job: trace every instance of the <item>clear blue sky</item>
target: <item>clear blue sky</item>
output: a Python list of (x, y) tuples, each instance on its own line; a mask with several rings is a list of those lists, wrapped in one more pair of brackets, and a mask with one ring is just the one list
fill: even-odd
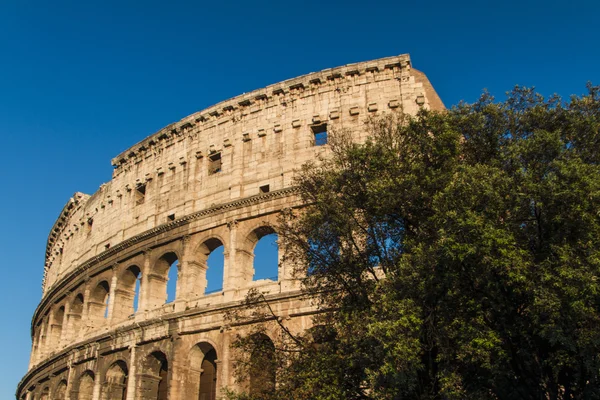
[(584, 92), (587, 80), (600, 85), (600, 1), (399, 1), (195, 1), (79, 1), (4, 0), (0, 2), (0, 124), (2, 179), (0, 247), (2, 258), (0, 343), (3, 347), (3, 361), (0, 365), (0, 399), (13, 398), (17, 382), (26, 372), (30, 348), (29, 326), (31, 316), (39, 300), (47, 233), (67, 200), (75, 191), (94, 193), (111, 175), (110, 159), (131, 145), (168, 124), (222, 100), (298, 75), (344, 64), (410, 52), (414, 67), (425, 72), (447, 106), (476, 99), (484, 88), (499, 96), (516, 84), (537, 87), (541, 93), (567, 95)]

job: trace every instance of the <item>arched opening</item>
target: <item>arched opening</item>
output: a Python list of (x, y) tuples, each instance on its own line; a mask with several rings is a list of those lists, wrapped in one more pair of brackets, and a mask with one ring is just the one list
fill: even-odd
[(267, 226), (263, 226), (255, 230), (251, 235), (250, 240), (254, 242), (253, 261), (253, 281), (265, 279), (276, 281), (278, 280), (278, 267), (279, 261), (278, 240), (278, 236), (272, 228)]
[(217, 354), (213, 346), (205, 342), (197, 344), (193, 347), (190, 353), (190, 373), (188, 378), (190, 393), (186, 398), (202, 400), (216, 400), (217, 388)]
[(178, 262), (178, 258), (175, 253), (169, 252), (160, 257), (155, 264), (153, 270), (149, 273), (147, 278), (148, 286), (148, 290), (144, 289), (147, 296), (147, 300), (149, 309), (159, 307), (177, 298)]
[(54, 313), (53, 315), (51, 329), (51, 342), (50, 346), (54, 349), (60, 348), (61, 343), (61, 338), (63, 329), (63, 323), (65, 311), (65, 306), (60, 306)]
[(221, 241), (213, 238), (205, 242), (203, 246), (204, 253), (206, 257), (206, 288), (203, 294), (207, 294), (219, 292), (223, 290), (224, 272), (224, 247)]
[(126, 400), (126, 392), (128, 375), (128, 371), (126, 363), (122, 359), (112, 364), (106, 372), (105, 380), (102, 386), (102, 391), (101, 400)]
[(140, 306), (141, 285), (141, 280), (142, 278), (141, 271), (137, 276), (134, 288), (134, 292), (133, 309), (134, 313), (137, 312)]
[(224, 246), (220, 239), (214, 238), (210, 238), (202, 243), (198, 249), (197, 258), (197, 262), (189, 263), (190, 269), (196, 269), (192, 273), (196, 278), (193, 285), (192, 292), (197, 295), (216, 293), (223, 290), (224, 273)]
[(167, 400), (168, 390), (168, 362), (165, 354), (159, 351), (155, 351), (146, 358), (143, 378), (140, 379), (141, 393), (144, 393), (144, 399)]
[(63, 379), (60, 382), (57, 386), (54, 393), (54, 396), (53, 396), (55, 400), (64, 400), (66, 399), (67, 381)]
[(110, 287), (109, 283), (106, 281), (99, 282), (91, 293), (89, 302), (88, 303), (88, 316), (91, 328), (96, 328), (100, 327), (108, 316), (108, 310)]
[(49, 400), (49, 397), (50, 391), (49, 387), (45, 387), (42, 391), (40, 395), (40, 400)]
[(115, 292), (115, 302), (113, 310), (113, 318), (116, 320), (122, 320), (127, 318), (136, 312), (139, 304), (139, 297), (141, 281), (141, 271), (139, 267), (135, 265), (132, 265), (123, 272), (118, 280), (118, 286)]
[(94, 376), (93, 372), (88, 370), (88, 371), (84, 372), (80, 378), (78, 388), (77, 397), (76, 395), (77, 400), (92, 400), (94, 383)]
[(179, 263), (175, 262), (170, 266), (167, 277), (166, 299), (166, 303), (172, 302), (176, 299), (177, 291), (178, 269), (178, 264)]
[(68, 327), (66, 340), (72, 340), (76, 338), (79, 331), (81, 327), (81, 322), (84, 304), (84, 298), (82, 294), (77, 294), (70, 306), (68, 316)]
[(275, 347), (271, 339), (265, 334), (260, 333), (252, 336), (253, 350), (251, 355), (249, 376), (250, 394), (259, 397), (263, 394), (272, 392), (275, 388), (276, 370)]

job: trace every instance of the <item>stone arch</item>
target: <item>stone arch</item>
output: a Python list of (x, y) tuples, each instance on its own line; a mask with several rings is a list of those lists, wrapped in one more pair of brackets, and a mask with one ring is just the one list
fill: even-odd
[(91, 292), (88, 302), (88, 316), (89, 326), (92, 328), (96, 328), (102, 325), (103, 321), (107, 318), (108, 308), (108, 304), (110, 301), (110, 283), (106, 280), (99, 281)]
[(66, 398), (67, 386), (67, 379), (63, 379), (58, 382), (53, 392), (53, 400), (65, 400)]
[[(237, 261), (240, 266), (244, 279), (245, 285), (249, 284), (253, 281), (267, 279), (277, 281), (281, 275), (279, 271), (280, 253), (278, 247), (276, 248), (275, 255), (270, 257), (256, 257), (255, 252), (257, 245), (263, 247), (263, 244), (273, 243), (277, 243), (278, 238), (277, 233), (271, 224), (266, 221), (262, 221), (251, 226), (241, 238), (242, 239), (237, 253)], [(255, 259), (261, 265), (255, 265)], [(265, 258), (268, 260), (267, 265), (265, 265)], [(257, 269), (260, 274), (257, 275)]]
[(50, 346), (54, 349), (58, 349), (61, 344), (61, 339), (63, 332), (63, 324), (65, 313), (65, 305), (60, 305), (53, 311), (51, 320), (50, 333)]
[[(277, 281), (279, 276), (279, 248), (277, 243), (278, 235), (271, 225), (261, 225), (250, 232), (246, 239), (248, 245), (252, 247), (252, 255), (253, 281), (265, 279)], [(259, 247), (263, 247), (258, 252), (257, 251)], [(273, 249), (268, 247), (275, 247)]]
[(167, 400), (168, 396), (168, 380), (169, 364), (166, 355), (161, 351), (154, 351), (145, 358), (143, 365), (143, 369), (144, 373), (139, 376), (139, 391), (142, 395), (141, 399), (146, 400)]
[(263, 394), (272, 392), (275, 388), (276, 372), (275, 347), (273, 342), (270, 337), (263, 333), (257, 333), (252, 336), (252, 341), (254, 348), (252, 352), (250, 360), (249, 383), (249, 390), (250, 394), (259, 397)]
[(142, 273), (141, 268), (137, 265), (133, 264), (124, 269), (118, 277), (117, 282), (117, 287), (115, 291), (115, 295), (113, 313), (113, 320), (118, 321), (126, 319), (137, 311), (136, 305), (138, 308), (141, 289), (141, 279)]
[(49, 400), (50, 398), (50, 390), (49, 386), (45, 386), (42, 390), (40, 394), (40, 400)]
[[(218, 235), (214, 235), (202, 241), (196, 250), (194, 260), (188, 263), (188, 267), (190, 270), (190, 276), (194, 276), (194, 284), (191, 291), (197, 296), (205, 294), (208, 292), (212, 293), (222, 291), (224, 286), (224, 279), (225, 247), (224, 241)], [(212, 256), (219, 256), (220, 260), (211, 260)], [(217, 250), (222, 247), (223, 249), (222, 256)], [(212, 276), (213, 282), (209, 282), (209, 276)], [(209, 283), (216, 283), (213, 285), (211, 284), (209, 289)], [(212, 265), (212, 269), (209, 273), (209, 271)], [(216, 271), (217, 273), (210, 273)]]
[(204, 341), (193, 346), (189, 353), (189, 370), (187, 382), (187, 390), (188, 396), (185, 398), (204, 400), (216, 400), (218, 384), (217, 378), (218, 374), (217, 353), (213, 345)]
[(122, 360), (117, 360), (110, 365), (105, 374), (104, 380), (101, 391), (101, 400), (126, 400), (126, 394), (128, 375), (127, 363)]
[(74, 297), (70, 304), (69, 311), (67, 317), (67, 331), (65, 337), (66, 340), (72, 340), (76, 338), (77, 334), (80, 330), (82, 322), (82, 318), (84, 306), (84, 297), (82, 293), (77, 293)]
[(73, 394), (72, 399), (83, 400), (92, 400), (93, 396), (93, 391), (95, 379), (95, 375), (92, 370), (87, 370), (80, 375), (80, 376)]
[[(169, 270), (172, 268), (176, 268), (177, 272), (179, 271), (179, 257), (175, 251), (169, 251), (164, 253), (156, 259), (151, 270), (148, 274), (146, 282), (147, 282), (147, 288), (143, 289), (147, 298), (148, 308), (155, 308), (164, 305), (167, 301), (167, 287), (169, 279)], [(176, 290), (174, 298), (179, 295)]]

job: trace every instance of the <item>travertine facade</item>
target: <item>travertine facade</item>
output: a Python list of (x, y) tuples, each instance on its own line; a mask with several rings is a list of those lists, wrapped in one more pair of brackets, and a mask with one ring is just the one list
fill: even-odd
[[(312, 307), (298, 298), (298, 283), (292, 280), (290, 267), (282, 263), (275, 267), (277, 278), (254, 280), (253, 250), (260, 237), (274, 233), (271, 226), (281, 211), (301, 206), (291, 185), (294, 169), (328, 151), (325, 132), (342, 128), (350, 130), (358, 140), (364, 139), (364, 122), (370, 117), (392, 112), (414, 113), (421, 107), (440, 109), (444, 107), (424, 74), (411, 68), (408, 54), (311, 73), (227, 100), (166, 127), (113, 159), (113, 179), (91, 196), (77, 192), (64, 207), (49, 236), (44, 270), (43, 297), (33, 317), (31, 332), (33, 343), (29, 370), (18, 386), (17, 399), (215, 399), (225, 386), (235, 389), (229, 345), (237, 333), (245, 333), (249, 326), (228, 327), (223, 314), (237, 306), (251, 287), (267, 292), (276, 313), (294, 331), (310, 328)], [(225, 248), (222, 290), (205, 295), (208, 254), (221, 245)], [(166, 303), (168, 270), (177, 267), (176, 300)]]

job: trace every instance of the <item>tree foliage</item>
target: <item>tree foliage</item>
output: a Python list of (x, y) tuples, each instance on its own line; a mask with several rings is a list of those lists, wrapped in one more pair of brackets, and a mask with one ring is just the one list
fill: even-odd
[[(297, 335), (284, 331), (276, 345), (277, 386), (255, 399), (600, 399), (600, 121), (600, 87), (588, 86), (588, 94), (565, 101), (555, 96), (547, 100), (530, 89), (516, 87), (502, 103), (485, 94), (474, 104), (462, 104), (442, 113), (422, 111), (416, 116), (388, 116), (371, 122), (367, 142), (354, 144), (344, 132), (334, 132), (329, 158), (302, 167), (296, 182), (306, 209), (283, 220), (279, 230), (285, 246), (285, 258), (302, 267), (303, 289), (320, 310), (313, 329)], [(239, 337), (236, 348), (247, 351), (252, 341)], [(264, 297), (257, 296), (251, 304), (267, 306)]]

